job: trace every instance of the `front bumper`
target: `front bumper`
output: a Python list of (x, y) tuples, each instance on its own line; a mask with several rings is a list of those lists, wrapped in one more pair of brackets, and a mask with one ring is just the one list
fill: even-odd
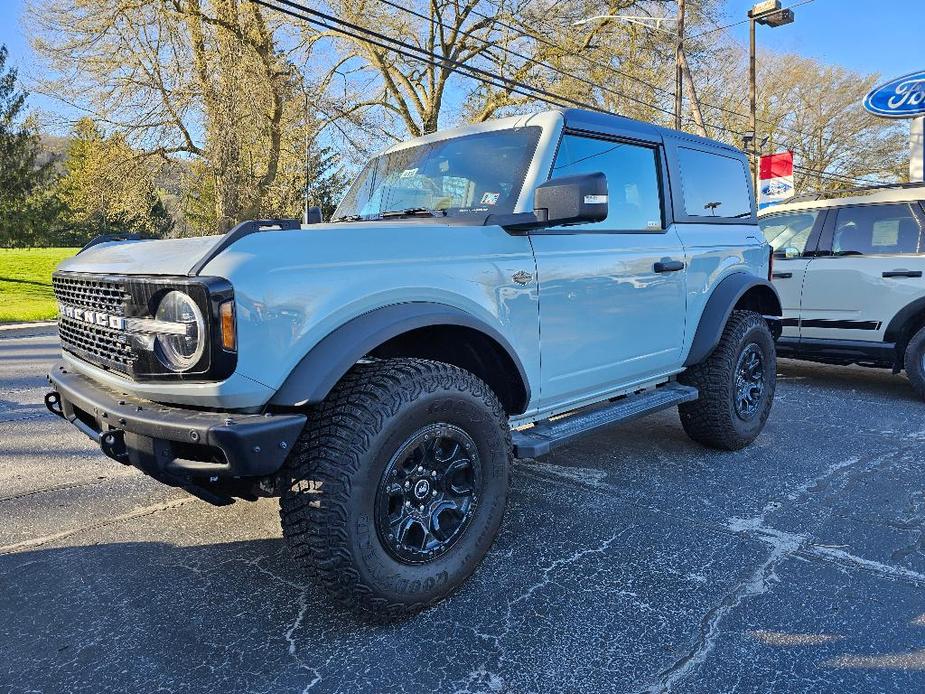
[(46, 405), (51, 412), (67, 420), (86, 435), (98, 443), (105, 454), (122, 463), (132, 465), (162, 481), (180, 486), (223, 483), (232, 480), (267, 477), (280, 469), (304, 427), (306, 416), (302, 414), (248, 414), (208, 411), (160, 404), (114, 391), (73, 370), (65, 363), (57, 363), (47, 377), (54, 390), (46, 395)]

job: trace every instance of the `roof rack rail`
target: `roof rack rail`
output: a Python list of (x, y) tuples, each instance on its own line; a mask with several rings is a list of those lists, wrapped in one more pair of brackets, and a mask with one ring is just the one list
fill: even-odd
[(227, 232), (201, 259), (194, 264), (188, 273), (190, 277), (198, 275), (207, 264), (235, 242), (248, 235), (262, 231), (266, 229), (293, 230), (302, 228), (300, 220), (294, 219), (262, 219), (258, 220), (248, 220), (240, 223)]
[(800, 202), (814, 201), (826, 198), (845, 197), (851, 195), (863, 194), (880, 190), (899, 189), (912, 189), (921, 187), (925, 187), (925, 181), (920, 182), (899, 182), (855, 187), (830, 191), (813, 191), (793, 196), (780, 202), (786, 204)]

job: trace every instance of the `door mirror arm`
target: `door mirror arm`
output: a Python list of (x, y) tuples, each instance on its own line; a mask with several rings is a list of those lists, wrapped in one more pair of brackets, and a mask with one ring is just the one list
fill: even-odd
[(488, 215), (484, 224), (498, 224), (510, 232), (525, 232), (535, 229), (599, 222), (607, 218), (609, 208), (607, 183), (605, 173), (598, 172), (552, 179), (536, 187), (534, 194), (534, 209), (532, 213), (521, 213), (502, 215)]

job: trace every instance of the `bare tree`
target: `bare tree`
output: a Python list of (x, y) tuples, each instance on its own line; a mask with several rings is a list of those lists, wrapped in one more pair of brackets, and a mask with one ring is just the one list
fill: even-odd
[(268, 17), (262, 8), (246, 0), (97, 0), (91, 4), (80, 0), (53, 0), (32, 5), (28, 16), (34, 47), (55, 76), (38, 87), (124, 135), (147, 156), (183, 156), (201, 164), (196, 168), (210, 194), (215, 226), (224, 231), (237, 220), (267, 212), (266, 204), (279, 175), (284, 151), (298, 148), (307, 133), (314, 139), (323, 123), (304, 115), (301, 80), (290, 57), (309, 55), (315, 36), (305, 35), (284, 53), (276, 36), (283, 28), (281, 16)]

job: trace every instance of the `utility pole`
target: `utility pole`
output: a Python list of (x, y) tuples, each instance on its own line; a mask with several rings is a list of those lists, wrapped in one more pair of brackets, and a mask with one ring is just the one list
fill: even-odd
[(751, 148), (751, 158), (754, 190), (756, 195), (759, 187), (758, 142), (757, 133), (756, 98), (756, 22), (752, 11), (749, 11), (749, 84)]
[(309, 104), (308, 93), (304, 85), (304, 78), (302, 78), (302, 84), (304, 100), (304, 146), (305, 168), (305, 175), (303, 197), (303, 224), (308, 225), (309, 221), (309, 210), (310, 204), (309, 197), (310, 175), (310, 156), (309, 145), (310, 143), (308, 121), (309, 115)]
[(746, 13), (749, 21), (749, 87), (750, 109), (750, 126), (751, 130), (749, 147), (752, 163), (754, 188), (757, 196), (759, 184), (759, 141), (757, 135), (756, 97), (756, 23), (771, 27), (777, 27), (792, 23), (794, 19), (794, 12), (788, 8), (781, 8), (781, 0), (765, 0), (756, 4)]
[(683, 43), (684, 35), (685, 0), (677, 0), (678, 4), (678, 12), (676, 20), (676, 70), (675, 93), (675, 130), (682, 130), (683, 87), (684, 67), (686, 63), (684, 56), (684, 47)]

